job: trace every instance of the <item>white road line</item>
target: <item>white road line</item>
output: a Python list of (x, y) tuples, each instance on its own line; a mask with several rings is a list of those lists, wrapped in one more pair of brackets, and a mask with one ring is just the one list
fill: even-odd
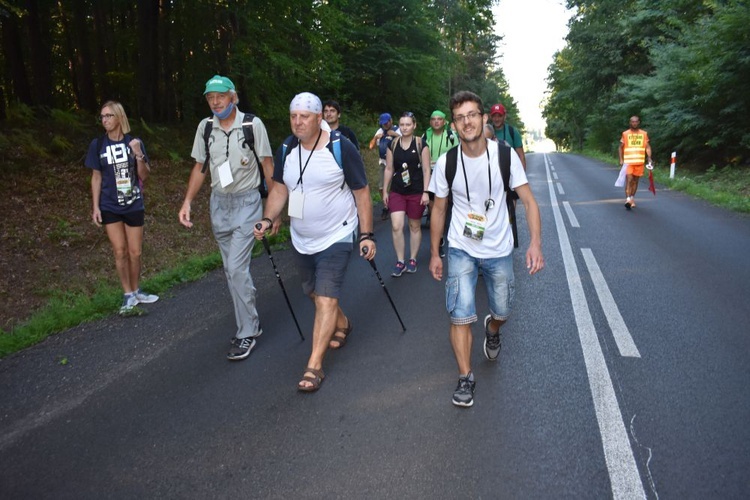
[(552, 176), (554, 180), (559, 180), (558, 176), (556, 172), (554, 172), (553, 171)]
[(629, 499), (646, 497), (613, 386), (602, 350), (592, 320), (568, 236), (557, 201), (550, 174), (548, 154), (544, 156), (547, 173), (551, 205), (553, 212), (577, 326), (596, 416), (602, 440), (603, 449), (614, 499)]
[(640, 358), (640, 354), (628, 329), (620, 313), (616, 303), (605, 280), (591, 249), (587, 248), (582, 248), (581, 250), (596, 290), (601, 305), (608, 322), (621, 356)]
[(570, 221), (571, 226), (575, 228), (579, 228), (580, 226), (576, 217), (568, 201), (563, 201), (562, 203), (568, 217)]
[(556, 185), (557, 185), (557, 188), (560, 195), (564, 195), (565, 194), (564, 191), (562, 184), (558, 182)]

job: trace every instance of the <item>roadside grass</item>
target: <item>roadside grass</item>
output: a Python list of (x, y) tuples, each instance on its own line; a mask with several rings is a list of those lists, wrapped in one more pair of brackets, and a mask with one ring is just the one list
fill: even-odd
[[(712, 166), (707, 170), (702, 172), (696, 172), (684, 167), (677, 166), (674, 179), (670, 179), (670, 164), (662, 165), (656, 164), (654, 170), (654, 180), (670, 189), (681, 191), (706, 201), (714, 205), (739, 213), (750, 213), (750, 168), (745, 167), (729, 166), (722, 167)], [(583, 155), (617, 166), (612, 157), (598, 152), (584, 151)]]

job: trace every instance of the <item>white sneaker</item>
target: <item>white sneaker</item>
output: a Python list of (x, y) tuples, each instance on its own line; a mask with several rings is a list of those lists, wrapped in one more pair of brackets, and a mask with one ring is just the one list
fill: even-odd
[(159, 296), (150, 294), (144, 292), (139, 288), (134, 295), (136, 299), (136, 304), (141, 303), (149, 304), (155, 302), (159, 300)]
[(132, 294), (128, 294), (124, 295), (123, 303), (119, 311), (119, 315), (126, 315), (134, 310), (138, 303), (138, 300), (133, 292)]

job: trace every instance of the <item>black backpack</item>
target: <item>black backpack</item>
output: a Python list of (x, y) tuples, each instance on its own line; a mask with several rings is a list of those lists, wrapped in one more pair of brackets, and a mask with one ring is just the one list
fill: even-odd
[[(262, 198), (267, 198), (268, 192), (263, 170), (262, 165), (255, 150), (254, 141), (254, 135), (252, 123), (256, 115), (249, 113), (245, 113), (242, 124), (244, 139), (243, 145), (249, 147), (255, 158), (260, 177), (260, 184), (258, 188)], [(203, 165), (201, 172), (205, 174), (209, 164), (210, 159), (209, 140), (212, 130), (214, 117), (210, 117), (208, 120), (204, 129), (204, 138), (206, 154), (206, 159)]]
[[(509, 188), (510, 174), (510, 152), (511, 148), (503, 144), (498, 144), (499, 148), (498, 154), (500, 169), (506, 195), (506, 203), (513, 234), (514, 242), (514, 247), (518, 249), (518, 240), (517, 225), (515, 213), (515, 200), (519, 198), (515, 192)], [(445, 172), (447, 182), (450, 190), (452, 190), (452, 184), (457, 171), (458, 147), (454, 147), (447, 152)]]

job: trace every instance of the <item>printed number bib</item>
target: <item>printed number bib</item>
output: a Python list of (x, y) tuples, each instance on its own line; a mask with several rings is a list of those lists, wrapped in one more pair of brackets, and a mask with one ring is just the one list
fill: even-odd
[(407, 163), (403, 163), (402, 167), (403, 169), (401, 173), (402, 180), (405, 187), (409, 186), (410, 184), (410, 177)]
[[(124, 198), (129, 198), (132, 194), (132, 186), (131, 179), (125, 176), (116, 178), (116, 187), (118, 192), (121, 193)], [(127, 172), (124, 173), (127, 174)]]
[(463, 233), (464, 236), (474, 240), (481, 241), (484, 235), (487, 219), (485, 215), (471, 211), (468, 215), (464, 228)]

